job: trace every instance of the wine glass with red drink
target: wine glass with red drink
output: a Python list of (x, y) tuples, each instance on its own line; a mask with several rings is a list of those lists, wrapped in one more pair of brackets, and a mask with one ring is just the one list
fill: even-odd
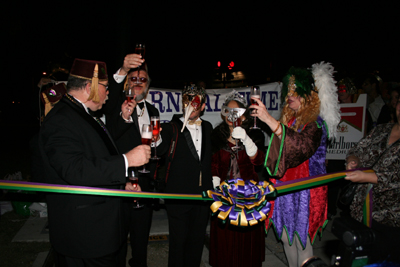
[[(259, 86), (252, 86), (250, 92), (250, 100), (252, 105), (258, 105), (258, 103), (252, 98), (258, 98), (256, 99), (261, 100), (261, 91)], [(254, 125), (249, 129), (259, 129), (256, 124), (256, 117), (254, 117)], [(255, 109), (253, 109), (252, 113), (255, 114), (257, 113), (257, 110)]]
[(154, 149), (155, 154), (154, 155), (151, 159), (156, 160), (160, 159), (156, 154), (156, 143), (160, 133), (160, 117), (158, 116), (152, 116), (150, 120), (151, 120), (152, 132), (153, 137)]
[[(129, 102), (131, 102), (133, 100), (134, 94), (133, 89), (128, 87), (125, 91), (126, 100)], [(124, 121), (127, 123), (133, 123), (133, 120), (129, 121)]]
[[(145, 44), (139, 43), (137, 43), (135, 49), (135, 54), (138, 54), (142, 56), (142, 59), (146, 58), (145, 57), (146, 48), (145, 50)], [(138, 72), (138, 76), (135, 83), (137, 84), (141, 83), (139, 77), (140, 72), (141, 68), (141, 66), (140, 66), (137, 68)]]
[[(153, 135), (152, 131), (152, 126), (148, 124), (143, 124), (142, 129), (141, 138), (142, 144), (151, 146), (149, 145), (151, 144)], [(143, 169), (141, 170), (139, 170), (139, 172), (144, 173), (148, 173), (151, 171), (146, 170), (145, 165), (143, 165)]]
[[(130, 183), (131, 183), (134, 188), (137, 188), (138, 184), (138, 176), (135, 169), (134, 168), (130, 168), (130, 170), (128, 172), (128, 179)], [(139, 203), (139, 198), (134, 198), (134, 203), (133, 208), (141, 208), (145, 205)]]

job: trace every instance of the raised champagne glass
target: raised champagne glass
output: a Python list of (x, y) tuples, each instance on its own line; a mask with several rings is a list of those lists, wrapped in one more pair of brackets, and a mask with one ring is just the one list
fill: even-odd
[[(252, 105), (258, 105), (258, 103), (252, 98), (256, 98), (260, 100), (261, 100), (261, 91), (259, 86), (252, 86), (250, 92), (250, 100)], [(254, 117), (254, 125), (249, 129), (259, 129), (256, 124), (256, 117)], [(255, 114), (257, 113), (257, 110), (255, 109), (253, 109), (252, 113)]]
[[(141, 55), (142, 59), (146, 58), (145, 57), (146, 48), (145, 50), (145, 44), (141, 43), (137, 43), (135, 47), (135, 54), (137, 54)], [(138, 72), (136, 82), (137, 84), (141, 83), (140, 80), (140, 71), (142, 67), (143, 66), (140, 66), (137, 68)]]
[[(152, 131), (152, 126), (149, 124), (143, 124), (142, 129), (141, 138), (142, 144), (151, 146), (151, 143), (153, 134)], [(145, 167), (145, 165), (143, 165), (143, 169), (138, 171), (141, 173), (148, 173), (151, 171), (148, 171)]]
[[(125, 91), (126, 100), (129, 102), (131, 102), (133, 99), (134, 95), (133, 88), (129, 88), (129, 86)], [(127, 123), (133, 123), (133, 120), (129, 120), (131, 121), (124, 121)]]
[(156, 143), (160, 133), (160, 117), (158, 116), (153, 116), (150, 118), (152, 129), (153, 141), (152, 139), (154, 146), (154, 156), (150, 159), (154, 160), (156, 160), (160, 159), (156, 154)]

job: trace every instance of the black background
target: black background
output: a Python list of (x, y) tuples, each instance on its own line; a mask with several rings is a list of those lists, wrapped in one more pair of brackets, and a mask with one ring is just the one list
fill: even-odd
[(146, 57), (153, 86), (178, 88), (186, 82), (201, 80), (210, 81), (218, 60), (225, 64), (234, 60), (236, 70), (244, 71), (250, 85), (279, 80), (290, 66), (310, 67), (314, 63), (322, 61), (331, 62), (340, 75), (352, 75), (360, 83), (362, 75), (378, 69), (383, 80), (398, 81), (397, 73), (399, 20), (394, 4), (376, 3), (369, 5), (365, 2), (343, 4), (333, 1), (310, 2), (306, 4), (301, 1), (261, 1), (257, 4), (230, 2), (219, 3), (203, 1), (197, 3), (192, 1), (176, 2), (137, 1), (104, 3), (96, 2), (52, 2), (39, 4), (32, 1), (27, 4), (19, 2), (9, 3), (1, 8), (3, 53), (2, 67), (3, 83), (1, 103), (2, 120), (25, 110), (38, 109), (38, 82), (43, 71), (49, 71), (56, 63), (69, 68), (74, 58), (101, 60), (107, 63), (109, 73), (114, 73), (121, 65), (126, 54), (133, 53), (135, 42), (144, 42), (146, 46)]

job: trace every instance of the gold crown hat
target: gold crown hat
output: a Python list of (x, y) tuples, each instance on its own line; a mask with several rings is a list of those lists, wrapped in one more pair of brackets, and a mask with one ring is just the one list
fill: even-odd
[(232, 122), (236, 121), (236, 119), (240, 117), (245, 113), (246, 109), (247, 108), (229, 108), (228, 105), (231, 101), (236, 101), (241, 104), (245, 107), (247, 107), (247, 102), (245, 98), (240, 93), (235, 90), (233, 90), (229, 93), (228, 93), (225, 99), (224, 103), (221, 108), (221, 115), (229, 118), (227, 119)]
[(98, 85), (99, 81), (108, 81), (108, 78), (106, 64), (105, 62), (89, 60), (79, 59), (75, 59), (70, 72), (70, 76), (82, 79), (91, 80), (91, 89), (90, 94), (87, 100), (91, 100), (94, 102), (99, 102)]

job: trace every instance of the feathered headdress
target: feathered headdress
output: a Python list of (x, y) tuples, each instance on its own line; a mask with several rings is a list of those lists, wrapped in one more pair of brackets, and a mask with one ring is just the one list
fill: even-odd
[(334, 67), (329, 63), (322, 62), (313, 64), (311, 70), (315, 82), (315, 86), (318, 91), (318, 96), (320, 100), (320, 114), (321, 118), (325, 121), (328, 127), (330, 139), (336, 136), (337, 131), (337, 127), (340, 121), (340, 109), (338, 99), (336, 83), (337, 82), (333, 79)]
[(292, 93), (288, 91), (294, 91), (300, 96), (304, 98), (309, 95), (314, 88), (314, 84), (312, 73), (308, 70), (303, 68), (291, 67), (286, 75), (282, 81), (283, 85), (282, 86), (282, 92), (281, 96), (282, 98), (282, 102), (284, 102), (287, 95)]

